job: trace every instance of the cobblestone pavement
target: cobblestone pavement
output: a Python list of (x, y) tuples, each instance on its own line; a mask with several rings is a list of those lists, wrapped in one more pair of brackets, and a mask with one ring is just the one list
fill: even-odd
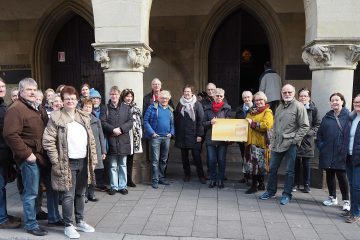
[[(360, 239), (360, 229), (358, 224), (347, 224), (339, 214), (342, 212), (339, 206), (328, 207), (322, 206), (321, 202), (328, 196), (325, 190), (315, 189), (309, 194), (298, 191), (294, 193), (294, 197), (290, 204), (285, 206), (280, 206), (278, 202), (281, 192), (279, 188), (277, 198), (264, 201), (257, 198), (260, 193), (245, 195), (246, 186), (235, 181), (227, 181), (224, 189), (210, 189), (205, 185), (200, 184), (194, 177), (190, 183), (183, 183), (180, 177), (176, 179), (170, 179), (171, 186), (160, 186), (158, 190), (152, 189), (150, 185), (141, 184), (134, 188), (129, 189), (129, 194), (124, 196), (118, 193), (112, 197), (104, 192), (96, 192), (99, 202), (86, 204), (85, 220), (96, 228), (96, 233), (81, 233), (82, 239), (167, 240), (222, 239), (324, 239), (328, 240), (355, 239)], [(49, 235), (42, 237), (36, 237), (26, 233), (23, 229), (11, 230), (0, 230), (0, 239), (65, 239), (62, 227), (51, 228), (46, 226), (47, 220), (39, 222), (49, 230)], [(14, 183), (7, 186), (9, 213), (20, 217), (22, 213), (21, 202)]]

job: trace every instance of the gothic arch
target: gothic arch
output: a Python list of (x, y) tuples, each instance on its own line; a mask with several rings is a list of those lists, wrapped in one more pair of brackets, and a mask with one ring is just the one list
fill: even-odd
[(201, 34), (196, 43), (195, 52), (195, 77), (199, 89), (204, 89), (208, 79), (208, 55), (212, 39), (218, 27), (227, 16), (241, 8), (245, 10), (255, 17), (263, 27), (268, 38), (272, 63), (275, 70), (280, 73), (281, 76), (284, 76), (284, 67), (283, 65), (285, 49), (284, 42), (282, 39), (283, 36), (280, 22), (270, 6), (263, 1), (257, 0), (228, 0), (222, 2), (213, 8), (215, 9), (209, 14), (209, 17), (202, 29)]
[(32, 74), (34, 78), (42, 88), (46, 88), (50, 86), (49, 78), (51, 80), (50, 63), (50, 56), (49, 52), (51, 52), (54, 41), (59, 31), (66, 22), (74, 16), (78, 15), (85, 19), (93, 28), (94, 24), (93, 15), (91, 5), (87, 5), (86, 3), (81, 3), (82, 1), (74, 1), (64, 1), (47, 11), (39, 21), (39, 24), (36, 31), (36, 35), (34, 41), (32, 56)]

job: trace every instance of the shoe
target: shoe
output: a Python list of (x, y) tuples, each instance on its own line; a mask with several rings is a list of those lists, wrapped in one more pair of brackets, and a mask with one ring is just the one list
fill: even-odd
[(107, 187), (105, 186), (96, 186), (95, 189), (96, 191), (100, 191), (103, 192), (107, 191)]
[(286, 205), (290, 202), (290, 198), (286, 195), (283, 195), (280, 200), (280, 204), (282, 205)]
[(223, 180), (220, 180), (218, 186), (219, 189), (223, 189), (224, 188), (224, 184)]
[(271, 195), (268, 191), (266, 191), (258, 197), (260, 198), (258, 199), (265, 200), (275, 197), (273, 196), (275, 195)]
[(126, 189), (123, 189), (119, 190), (119, 193), (123, 195), (127, 195), (128, 194), (128, 190)]
[(127, 184), (127, 186), (132, 187), (134, 187), (135, 189), (136, 185), (133, 181), (128, 181)]
[(114, 189), (110, 189), (109, 191), (109, 195), (115, 195), (116, 194), (116, 190)]
[(94, 232), (95, 232), (95, 229), (84, 221), (80, 221), (80, 222), (76, 224), (76, 230), (89, 233)]
[(10, 215), (7, 216), (10, 221), (13, 222), (21, 222), (21, 218), (19, 217), (14, 216)]
[(158, 189), (158, 183), (152, 183), (152, 188), (157, 189)]
[(21, 226), (21, 222), (14, 222), (9, 219), (7, 221), (1, 224), (0, 225), (0, 229), (13, 229), (20, 228)]
[(337, 205), (338, 203), (338, 202), (337, 198), (333, 198), (332, 196), (329, 196), (327, 200), (323, 201), (323, 205), (328, 206)]
[(38, 226), (37, 228), (29, 230), (27, 230), (27, 232), (33, 235), (38, 236), (44, 236), (48, 234), (48, 232), (44, 229), (42, 229), (42, 228)]
[(76, 239), (80, 238), (80, 234), (78, 233), (73, 225), (71, 225), (64, 228), (64, 233), (68, 238), (72, 239)]
[(48, 218), (48, 213), (44, 212), (46, 211), (40, 210), (36, 215), (36, 220), (47, 220)]
[(99, 201), (96, 197), (92, 196), (93, 197), (88, 196), (90, 197), (87, 197), (88, 201), (95, 202)]
[(58, 226), (62, 226), (62, 228), (65, 224), (64, 220), (62, 219), (58, 220), (57, 222), (51, 223), (48, 222), (48, 226), (50, 227), (55, 226), (53, 227)]
[(163, 179), (164, 180), (159, 180), (158, 184), (165, 185), (170, 185), (170, 183)]
[(189, 182), (190, 180), (190, 176), (186, 176), (183, 178), (184, 182)]
[(258, 185), (258, 190), (262, 191), (266, 190), (265, 186), (263, 182), (260, 182)]
[(343, 203), (344, 201), (342, 209), (344, 211), (350, 211), (350, 201), (348, 200), (344, 200)]
[(351, 216), (345, 220), (345, 222), (350, 223), (359, 223), (360, 221), (360, 216)]
[(352, 216), (351, 212), (350, 211), (346, 211), (342, 213), (339, 215), (345, 218), (348, 218)]
[(255, 187), (253, 186), (250, 188), (246, 191), (245, 190), (245, 194), (251, 194), (256, 192), (259, 190)]
[(304, 188), (303, 192), (306, 193), (310, 193), (311, 191), (310, 187), (308, 187), (310, 186), (306, 184), (304, 187)]
[(296, 192), (297, 190), (296, 186), (295, 188), (294, 186), (292, 189), (292, 192)]
[(216, 181), (211, 180), (209, 186), (208, 187), (210, 188), (214, 188), (216, 185)]
[(200, 177), (199, 180), (201, 184), (206, 184), (206, 181), (205, 177)]

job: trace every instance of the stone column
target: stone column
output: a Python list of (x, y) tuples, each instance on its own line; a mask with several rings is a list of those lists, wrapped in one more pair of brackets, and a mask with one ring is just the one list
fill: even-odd
[(315, 40), (304, 46), (302, 57), (304, 62), (309, 65), (312, 72), (312, 99), (315, 103), (322, 117), (330, 109), (329, 100), (330, 95), (335, 92), (340, 92), (345, 96), (346, 102), (346, 106), (351, 109), (354, 70), (356, 69), (357, 63), (360, 59), (360, 45), (355, 45), (358, 43), (351, 43), (343, 41), (319, 41)]
[[(128, 88), (133, 90), (135, 97), (135, 101), (140, 109), (142, 109), (143, 93), (143, 73), (145, 68), (148, 67), (151, 61), (151, 48), (145, 44), (141, 43), (128, 45), (130, 44), (113, 43), (109, 44), (97, 43), (91, 44), (95, 49), (95, 60), (99, 62), (104, 70), (105, 80), (105, 96), (106, 102), (108, 102), (109, 96), (109, 91), (112, 86), (117, 85), (121, 90)], [(137, 183), (149, 179), (149, 172), (148, 164), (146, 163), (144, 154), (134, 154), (133, 175), (133, 180)]]

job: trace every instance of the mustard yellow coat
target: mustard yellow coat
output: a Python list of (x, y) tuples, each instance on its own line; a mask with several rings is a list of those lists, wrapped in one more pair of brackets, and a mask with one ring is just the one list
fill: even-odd
[(246, 116), (246, 118), (252, 119), (254, 123), (253, 122), (253, 126), (255, 122), (256, 124), (255, 128), (251, 127), (252, 126), (249, 127), (248, 136), (248, 140), (246, 144), (247, 145), (253, 144), (264, 149), (267, 149), (266, 141), (267, 133), (268, 130), (272, 129), (274, 123), (274, 119), (273, 114), (270, 108), (266, 108), (263, 112), (255, 114), (254, 115), (249, 112)]

